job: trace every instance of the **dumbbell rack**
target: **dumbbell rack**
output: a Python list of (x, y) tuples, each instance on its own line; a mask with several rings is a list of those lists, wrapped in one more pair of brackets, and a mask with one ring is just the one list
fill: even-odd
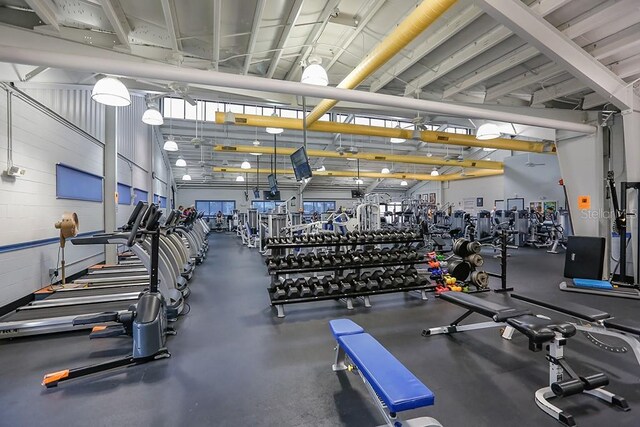
[[(277, 317), (281, 318), (285, 317), (284, 305), (289, 304), (328, 300), (341, 300), (345, 302), (348, 309), (353, 309), (353, 299), (363, 298), (365, 307), (371, 307), (370, 296), (398, 292), (407, 292), (414, 291), (419, 292), (422, 300), (427, 300), (426, 292), (434, 289), (435, 285), (431, 284), (426, 277), (423, 284), (412, 286), (406, 286), (369, 290), (363, 290), (337, 294), (279, 299), (272, 299), (272, 292), (279, 285), (279, 276), (302, 273), (313, 273), (331, 271), (335, 272), (334, 277), (338, 278), (339, 274), (345, 270), (354, 270), (360, 278), (362, 269), (368, 269), (390, 267), (412, 266), (427, 263), (419, 259), (390, 262), (362, 263), (351, 263), (347, 264), (289, 268), (279, 268), (268, 270), (271, 277), (271, 285), (267, 288), (271, 305), (277, 308)], [(334, 247), (337, 253), (343, 247), (351, 247), (381, 244), (409, 244), (422, 241), (421, 238), (387, 240), (379, 239), (360, 239), (353, 241), (323, 243), (317, 242), (310, 242), (269, 244), (265, 247), (272, 249), (284, 249), (288, 252), (295, 248), (305, 248)]]

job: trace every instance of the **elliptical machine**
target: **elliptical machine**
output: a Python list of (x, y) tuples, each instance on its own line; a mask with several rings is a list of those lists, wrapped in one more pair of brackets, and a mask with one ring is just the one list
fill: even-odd
[[(130, 355), (109, 361), (84, 367), (68, 369), (46, 374), (43, 379), (42, 385), (48, 388), (56, 387), (60, 382), (116, 368), (146, 363), (171, 356), (165, 345), (167, 332), (172, 332), (168, 330), (167, 321), (166, 303), (158, 288), (158, 270), (160, 231), (159, 221), (162, 213), (153, 203), (149, 208), (151, 212), (146, 215), (141, 211), (132, 227), (128, 242), (129, 247), (133, 245), (136, 240), (143, 239), (145, 235), (151, 235), (151, 258), (150, 287), (148, 292), (142, 293), (137, 303), (131, 306), (127, 312), (120, 314), (116, 312), (107, 312), (96, 315), (79, 317), (73, 320), (74, 325), (110, 322), (115, 322), (117, 325), (102, 327), (110, 333), (94, 335), (94, 338), (126, 334), (133, 337), (133, 349)], [(94, 328), (93, 334), (101, 331)], [(146, 223), (142, 224), (142, 219), (146, 217)]]

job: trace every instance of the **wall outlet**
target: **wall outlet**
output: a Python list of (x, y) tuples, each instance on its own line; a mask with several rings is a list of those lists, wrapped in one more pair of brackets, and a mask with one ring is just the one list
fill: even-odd
[(5, 171), (8, 176), (24, 176), (26, 172), (25, 168), (21, 168), (16, 166), (11, 166)]

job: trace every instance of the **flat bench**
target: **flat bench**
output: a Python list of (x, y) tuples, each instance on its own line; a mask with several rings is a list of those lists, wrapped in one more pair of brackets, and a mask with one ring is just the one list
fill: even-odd
[[(516, 330), (528, 337), (530, 351), (541, 351), (545, 347), (547, 351), (546, 358), (549, 364), (549, 385), (534, 392), (537, 406), (549, 415), (568, 426), (576, 426), (575, 421), (571, 415), (549, 402), (549, 398), (566, 397), (582, 393), (594, 396), (625, 411), (629, 410), (626, 400), (604, 389), (609, 382), (606, 374), (598, 373), (586, 376), (580, 376), (572, 369), (564, 358), (564, 348), (568, 339), (576, 334), (577, 326), (569, 322), (556, 321), (544, 316), (535, 316), (530, 311), (500, 304), (472, 295), (456, 292), (448, 292), (440, 295), (440, 299), (465, 308), (467, 312), (447, 326), (422, 330), (422, 336), (428, 336), (439, 334), (450, 334), (458, 332), (504, 326), (503, 338), (510, 339)], [(461, 322), (473, 313), (492, 318), (492, 321), (473, 324), (460, 325)], [(594, 318), (603, 317), (602, 313), (592, 310), (584, 315)], [(568, 307), (568, 311), (576, 311), (578, 307)]]
[(337, 343), (335, 361), (332, 368), (335, 372), (350, 369), (347, 363), (347, 357), (353, 363), (366, 386), (374, 402), (384, 416), (388, 426), (409, 426), (442, 427), (440, 423), (431, 417), (423, 417), (411, 420), (403, 421), (398, 416), (399, 412), (430, 406), (434, 404), (434, 394), (397, 359), (376, 340), (361, 327), (349, 319), (336, 319), (329, 322), (330, 329)]

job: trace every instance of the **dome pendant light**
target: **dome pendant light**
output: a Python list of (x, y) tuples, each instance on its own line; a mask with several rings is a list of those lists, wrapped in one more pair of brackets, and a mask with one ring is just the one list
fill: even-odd
[(250, 169), (251, 167), (250, 163), (245, 159), (242, 163), (241, 165), (241, 169)]
[(187, 166), (187, 162), (181, 157), (179, 157), (176, 162), (175, 165), (177, 167), (185, 167)]
[(502, 135), (497, 125), (493, 123), (485, 123), (478, 127), (476, 134), (476, 139), (481, 140), (487, 140), (499, 138)]
[[(275, 134), (275, 135), (283, 133), (284, 130), (282, 128), (272, 127), (268, 127), (264, 130), (268, 133), (271, 134)], [(275, 107), (272, 115), (270, 116), (273, 118), (277, 118), (279, 117), (275, 111)]]
[(381, 173), (384, 174), (389, 174), (390, 172), (389, 168), (385, 167), (383, 169), (382, 167)]
[(236, 182), (244, 182), (245, 180), (243, 176), (241, 175), (240, 175), (236, 177)]
[(188, 171), (183, 175), (182, 180), (185, 181), (191, 181), (192, 179), (193, 178), (189, 175)]
[(91, 97), (93, 100), (104, 105), (120, 107), (128, 106), (131, 104), (131, 100), (129, 92), (125, 85), (119, 80), (113, 77), (104, 77), (94, 84)]
[(401, 186), (407, 186), (408, 184), (406, 180), (402, 180), (400, 183)]
[(308, 61), (308, 65), (304, 68), (301, 79), (301, 83), (322, 86), (328, 86), (328, 79), (327, 72), (321, 64), (323, 60), (318, 56), (314, 54), (309, 57)]
[(143, 114), (142, 118), (142, 122), (149, 125), (155, 126), (164, 125), (164, 120), (162, 115), (155, 104), (149, 102), (147, 110)]
[(436, 167), (434, 167), (430, 174), (432, 176), (439, 176), (439, 173)]

